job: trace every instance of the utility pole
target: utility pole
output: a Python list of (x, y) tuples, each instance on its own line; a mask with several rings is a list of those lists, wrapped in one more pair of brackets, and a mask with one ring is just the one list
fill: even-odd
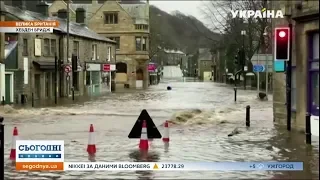
[[(67, 60), (68, 64), (70, 62), (69, 59), (69, 24), (70, 18), (69, 20), (70, 16), (70, 0), (67, 0)], [(70, 92), (68, 88), (67, 92), (68, 92), (67, 96), (69, 96), (69, 92)], [(70, 79), (72, 78), (69, 78), (69, 82), (68, 83), (70, 88)]]
[[(4, 76), (5, 76), (5, 67), (2, 66), (4, 66), (5, 56), (5, 34), (4, 32), (0, 32), (0, 102), (3, 101), (5, 95), (5, 77), (1, 77)], [(0, 21), (4, 21), (5, 17), (4, 6), (4, 1), (1, 0), (0, 3)], [(3, 103), (5, 102), (1, 102)]]

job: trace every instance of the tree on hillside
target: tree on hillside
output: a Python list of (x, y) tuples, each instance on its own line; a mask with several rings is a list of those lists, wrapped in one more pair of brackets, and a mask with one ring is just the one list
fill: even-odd
[[(213, 29), (217, 30), (223, 35), (221, 40), (219, 44), (219, 49), (224, 50), (225, 56), (227, 63), (227, 67), (223, 67), (230, 70), (234, 68), (233, 61), (238, 49), (240, 49), (244, 45), (245, 52), (247, 61), (249, 66), (249, 70), (252, 69), (250, 60), (254, 54), (258, 52), (260, 49), (264, 49), (266, 47), (265, 40), (263, 34), (267, 26), (271, 27), (270, 26), (270, 22), (265, 17), (264, 19), (258, 18), (255, 19), (251, 17), (246, 19), (234, 18), (232, 16), (231, 10), (260, 10), (263, 8), (268, 8), (268, 4), (266, 0), (259, 1), (247, 0), (242, 1), (215, 1), (205, 2), (206, 4), (205, 8), (203, 11), (211, 25)], [(240, 35), (242, 30), (247, 31), (245, 36)]]

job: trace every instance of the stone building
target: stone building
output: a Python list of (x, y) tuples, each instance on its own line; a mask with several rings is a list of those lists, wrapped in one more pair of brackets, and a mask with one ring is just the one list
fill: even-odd
[(199, 49), (198, 64), (198, 77), (202, 80), (212, 80), (212, 78), (213, 72), (212, 74), (213, 68), (213, 64), (214, 66), (213, 60), (213, 56), (210, 49), (208, 48), (201, 48)]
[[(80, 7), (86, 10), (86, 15), (87, 19), (86, 24), (92, 29), (99, 34), (109, 38), (117, 42), (116, 51), (116, 70), (117, 68), (116, 79), (117, 87), (147, 88), (148, 84), (148, 76), (149, 46), (149, 2), (143, 3), (145, 2), (119, 1), (106, 1), (101, 4), (97, 0), (93, 0), (91, 4), (70, 4), (70, 20), (74, 19), (75, 10)], [(50, 16), (55, 16), (59, 9), (67, 9), (67, 4), (62, 0), (55, 0), (51, 5), (49, 9)]]
[[(115, 46), (116, 42), (99, 35), (87, 27), (83, 22), (83, 11), (80, 10), (77, 16), (77, 22), (70, 22), (69, 29), (69, 53), (67, 50), (67, 26), (65, 18), (67, 14), (65, 11), (60, 11), (57, 17), (48, 17), (48, 4), (40, 2), (37, 7), (38, 12), (32, 12), (25, 9), (25, 1), (21, 0), (16, 0), (12, 2), (14, 6), (5, 6), (4, 11), (6, 21), (55, 20), (59, 22), (59, 27), (54, 28), (54, 33), (5, 33), (7, 53), (5, 61), (6, 67), (6, 71), (12, 72), (12, 79), (10, 80), (13, 84), (12, 88), (7, 88), (13, 98), (9, 101), (19, 103), (28, 100), (30, 101), (33, 94), (34, 99), (53, 99), (57, 93), (57, 97), (70, 96), (72, 87), (74, 85), (75, 96), (89, 94), (99, 94), (103, 92), (111, 91), (111, 75), (110, 71), (115, 70)], [(109, 82), (105, 81), (107, 73), (109, 76)], [(57, 61), (57, 72), (55, 66), (55, 61)], [(74, 66), (74, 72), (69, 72)], [(75, 63), (72, 63), (72, 59), (75, 59)]]
[[(305, 121), (306, 113), (311, 113), (312, 117), (312, 124), (313, 134), (316, 133), (319, 135), (319, 1), (272, 1), (273, 7), (278, 10), (280, 6), (284, 11), (284, 13), (287, 18), (281, 19), (273, 19), (273, 29), (276, 27), (288, 27), (288, 20), (292, 22), (293, 26), (293, 30), (292, 67), (286, 67), (292, 69), (292, 95), (291, 93), (292, 101), (292, 121), (292, 128), (299, 131), (305, 131)], [(273, 78), (273, 94), (274, 116), (276, 123), (283, 125), (286, 125), (286, 88), (285, 73), (274, 73)]]

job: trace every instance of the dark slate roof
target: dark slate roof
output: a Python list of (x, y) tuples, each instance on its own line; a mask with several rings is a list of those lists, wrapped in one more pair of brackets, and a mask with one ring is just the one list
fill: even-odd
[[(59, 31), (63, 33), (67, 33), (67, 24), (66, 20), (58, 18), (59, 17), (50, 17), (42, 15), (42, 14), (30, 11), (22, 10), (18, 8), (10, 6), (5, 6), (5, 10), (6, 12), (15, 16), (20, 19), (25, 21), (36, 20), (58, 20), (60, 24), (59, 27), (53, 29)], [(71, 35), (83, 37), (96, 40), (108, 42), (113, 43), (117, 43), (96, 33), (85, 25), (77, 23), (70, 21), (69, 24), (69, 34)]]

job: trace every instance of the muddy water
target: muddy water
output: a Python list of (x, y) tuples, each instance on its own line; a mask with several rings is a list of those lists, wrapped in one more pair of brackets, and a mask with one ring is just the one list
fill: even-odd
[[(292, 133), (288, 134), (285, 130), (278, 129), (273, 126), (272, 105), (272, 99), (263, 102), (255, 99), (255, 91), (238, 91), (238, 103), (233, 103), (233, 88), (222, 84), (217, 84), (210, 82), (177, 82), (171, 80), (152, 87), (146, 91), (125, 91), (106, 96), (90, 101), (70, 105), (32, 109), (24, 109), (7, 111), (5, 122), (6, 179), (124, 179), (128, 178), (141, 179), (177, 178), (182, 179), (231, 179), (247, 178), (256, 179), (260, 178), (275, 179), (314, 179), (319, 178), (318, 171), (318, 141), (313, 142), (312, 148), (304, 145), (304, 135)], [(88, 161), (86, 150), (89, 124), (94, 124), (96, 132), (97, 152), (96, 160), (108, 162), (115, 161), (132, 161), (139, 160), (137, 140), (129, 140), (127, 136), (142, 109), (147, 109), (160, 131), (164, 131), (161, 126), (166, 119), (171, 121), (170, 137), (171, 141), (168, 150), (160, 140), (154, 140), (149, 154), (149, 161), (222, 161), (303, 161), (305, 170), (301, 172), (201, 172), (109, 172), (105, 171), (85, 172), (15, 172), (8, 159), (11, 145), (12, 130), (14, 126), (18, 126), (20, 139), (32, 139), (39, 140), (53, 139), (65, 141), (65, 161)], [(251, 129), (245, 129), (245, 109), (247, 105), (251, 105)], [(226, 136), (238, 126), (240, 134), (230, 137)], [(166, 90), (167, 85), (173, 86), (171, 91)]]

